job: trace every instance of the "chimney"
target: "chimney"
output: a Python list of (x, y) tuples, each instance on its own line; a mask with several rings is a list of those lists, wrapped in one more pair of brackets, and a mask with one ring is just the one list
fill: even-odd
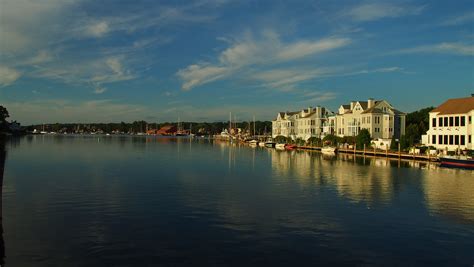
[(375, 104), (375, 102), (373, 98), (369, 98), (368, 101), (368, 108), (370, 108), (374, 106)]
[(351, 101), (350, 104), (350, 109), (351, 111), (354, 107), (356, 103), (355, 101)]

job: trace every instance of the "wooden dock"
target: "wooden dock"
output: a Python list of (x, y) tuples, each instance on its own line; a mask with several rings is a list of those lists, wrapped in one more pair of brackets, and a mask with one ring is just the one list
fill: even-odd
[[(402, 159), (408, 159), (420, 161), (434, 161), (438, 159), (433, 156), (428, 155), (414, 154), (403, 153), (400, 151), (396, 152), (388, 150), (384, 150), (368, 149), (361, 150), (344, 148), (338, 148), (336, 153), (352, 154), (357, 155), (377, 157), (395, 158)], [(312, 150), (321, 151), (321, 147), (305, 146), (298, 146), (297, 149)]]

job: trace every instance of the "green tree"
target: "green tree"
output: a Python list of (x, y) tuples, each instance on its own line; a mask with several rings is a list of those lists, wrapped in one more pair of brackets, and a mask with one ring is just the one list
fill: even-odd
[(407, 142), (410, 147), (417, 143), (421, 140), (421, 135), (420, 130), (418, 124), (410, 124), (406, 129), (405, 137), (406, 137)]
[(402, 135), (400, 139), (400, 144), (401, 150), (405, 150), (409, 148), (410, 146), (406, 136), (404, 135)]
[(1, 106), (0, 107), (0, 130), (6, 130), (8, 128), (8, 124), (6, 120), (9, 116), (8, 110), (5, 107)]
[(392, 150), (398, 150), (398, 143), (395, 137), (395, 136), (396, 135), (392, 136), (390, 148)]
[(307, 144), (311, 145), (312, 146), (321, 146), (322, 142), (322, 140), (320, 138), (316, 137), (311, 137), (307, 140)]
[(280, 136), (276, 136), (274, 139), (275, 142), (278, 143), (286, 143), (287, 139), (285, 136), (278, 135)]
[(341, 138), (338, 137), (334, 135), (326, 135), (323, 139), (323, 143), (328, 143), (332, 145), (337, 145), (340, 141), (341, 143)]
[(370, 132), (366, 129), (361, 129), (359, 133), (356, 138), (356, 146), (359, 148), (363, 148), (365, 144), (367, 147), (370, 146), (371, 140)]

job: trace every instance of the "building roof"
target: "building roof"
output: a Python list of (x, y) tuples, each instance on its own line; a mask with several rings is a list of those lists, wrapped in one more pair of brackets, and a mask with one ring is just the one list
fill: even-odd
[(473, 110), (474, 110), (474, 96), (463, 98), (450, 99), (445, 102), (430, 112), (438, 112), (440, 116), (441, 115), (454, 114), (462, 114), (467, 113)]
[(368, 101), (358, 101), (361, 106), (364, 110), (366, 110), (368, 106)]
[(350, 105), (343, 105), (341, 106), (345, 109), (350, 109)]

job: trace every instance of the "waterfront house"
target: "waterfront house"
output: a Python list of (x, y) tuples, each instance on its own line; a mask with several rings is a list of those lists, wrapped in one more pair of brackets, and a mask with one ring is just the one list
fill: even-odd
[(398, 139), (405, 134), (405, 120), (406, 114), (394, 108), (390, 103), (385, 100), (380, 100), (368, 99), (368, 101), (353, 101), (346, 105), (341, 105), (336, 116), (335, 126), (335, 134), (341, 137), (346, 136), (357, 136), (361, 129), (367, 129), (373, 139), (390, 140), (394, 137)]
[(448, 100), (433, 110), (429, 114), (430, 122), (429, 129), (422, 139), (424, 144), (435, 147), (438, 149), (446, 151), (454, 151), (458, 149), (474, 149), (472, 137), (474, 133), (474, 94), (470, 97), (451, 99)]
[(272, 137), (281, 136), (289, 137), (294, 140), (299, 139), (307, 140), (312, 137), (316, 137), (321, 138), (323, 135), (323, 128), (325, 121), (334, 114), (326, 108), (317, 106), (319, 107), (310, 107), (297, 112), (279, 112), (276, 119), (272, 121)]

